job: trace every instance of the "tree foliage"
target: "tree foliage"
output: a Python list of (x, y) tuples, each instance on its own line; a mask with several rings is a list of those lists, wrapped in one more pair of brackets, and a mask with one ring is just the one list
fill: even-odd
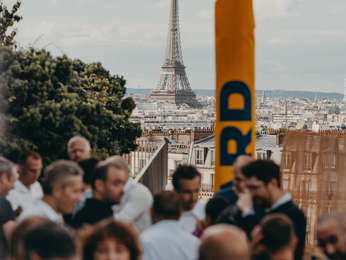
[(14, 26), (23, 19), (22, 18), (18, 13), (21, 5), (21, 1), (17, 0), (10, 10), (1, 0), (0, 1), (0, 43), (2, 46), (11, 47), (16, 47), (15, 41), (14, 39), (16, 35), (16, 30)]
[(140, 125), (128, 121), (135, 106), (133, 98), (124, 98), (125, 92), (125, 81), (123, 77), (113, 76), (99, 63), (87, 64), (77, 59), (71, 59), (66, 56), (54, 57), (47, 51), (30, 49), (25, 51), (13, 51), (6, 49), (1, 51), (0, 83), (6, 85), (5, 99), (8, 103), (7, 111), (8, 135), (6, 139), (2, 139), (0, 143), (0, 150), (12, 158), (27, 150), (34, 150), (40, 153), (46, 158), (47, 162), (66, 157), (66, 143), (72, 136), (79, 134), (90, 140), (95, 155), (102, 158), (110, 155), (126, 153), (136, 148), (135, 139), (141, 135)]

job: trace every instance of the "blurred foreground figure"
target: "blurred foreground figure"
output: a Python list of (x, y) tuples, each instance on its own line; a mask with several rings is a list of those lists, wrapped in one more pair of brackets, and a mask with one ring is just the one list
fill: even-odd
[(31, 217), (26, 219), (17, 225), (11, 235), (10, 244), (10, 259), (14, 259), (15, 260), (20, 259), (24, 259), (25, 255), (24, 246), (24, 241), (25, 235), (37, 225), (48, 222), (50, 221), (45, 218), (41, 217)]
[(186, 165), (179, 165), (176, 169), (172, 177), (172, 181), (175, 191), (179, 194), (183, 207), (183, 212), (181, 217), (179, 221), (184, 230), (188, 231), (190, 233), (194, 233), (199, 227), (199, 222), (205, 219), (205, 204), (199, 200), (199, 194), (201, 183), (201, 175), (198, 171), (194, 166)]
[(83, 182), (82, 180), (83, 172), (79, 166), (75, 163), (70, 161), (63, 161), (58, 161), (51, 164), (46, 168), (42, 182), (44, 197), (33, 206), (24, 210), (19, 219), (24, 219), (31, 216), (40, 216), (45, 217), (54, 222), (63, 222), (62, 214), (71, 214), (76, 205), (80, 200), (83, 188)]
[(328, 258), (330, 260), (342, 260), (346, 259), (346, 221), (344, 216), (335, 213), (330, 215), (326, 214), (321, 216), (318, 221), (317, 234), (318, 245), (324, 253)]
[(4, 158), (0, 156), (0, 259), (4, 259), (7, 254), (7, 240), (10, 234), (14, 227), (14, 222), (16, 215), (11, 206), (10, 202), (6, 198), (9, 191), (13, 188), (15, 183), (17, 179), (17, 174), (15, 171), (14, 166), (11, 162)]
[(179, 195), (172, 191), (164, 191), (155, 195), (152, 210), (152, 217), (154, 225), (145, 230), (140, 236), (143, 248), (143, 260), (151, 260), (155, 259), (166, 260), (193, 260), (197, 259), (199, 242), (197, 238), (182, 228), (178, 221), (182, 211), (182, 203), (180, 200)]
[(127, 224), (112, 220), (108, 220), (100, 223), (94, 227), (90, 234), (86, 235), (83, 245), (83, 258), (81, 259), (88, 260), (140, 260), (141, 254), (140, 245), (137, 233), (131, 224)]
[(36, 225), (31, 229), (27, 231), (24, 237), (24, 260), (53, 260), (57, 259), (72, 260), (76, 259), (77, 255), (77, 249), (73, 238), (69, 231), (62, 226), (50, 221), (44, 223)]
[(14, 210), (23, 209), (32, 206), (43, 197), (43, 191), (41, 186), (38, 180), (41, 174), (42, 168), (42, 158), (38, 153), (34, 152), (28, 152), (24, 157), (19, 163), (19, 177), (15, 184), (14, 190), (11, 190), (7, 198), (11, 203)]
[(68, 141), (67, 148), (69, 159), (78, 163), (79, 162), (83, 160), (86, 160), (91, 158), (91, 147), (90, 143), (86, 138), (79, 136), (74, 136)]
[(254, 230), (253, 235), (252, 260), (295, 260), (295, 251), (297, 243), (297, 239), (295, 233), (293, 224), (291, 220), (286, 216), (282, 214), (273, 214), (268, 216), (263, 219), (258, 227)]
[(199, 251), (199, 260), (250, 260), (250, 251), (246, 235), (243, 231), (238, 228), (234, 226), (226, 225), (216, 225), (207, 229), (204, 233), (201, 239), (201, 243)]

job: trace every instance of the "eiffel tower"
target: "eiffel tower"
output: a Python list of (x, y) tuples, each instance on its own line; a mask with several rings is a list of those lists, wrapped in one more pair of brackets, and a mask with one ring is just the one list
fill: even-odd
[(171, 7), (169, 29), (165, 60), (161, 68), (160, 80), (156, 88), (152, 92), (150, 96), (153, 99), (178, 105), (186, 104), (193, 108), (197, 108), (201, 107), (196, 98), (195, 94), (192, 90), (186, 74), (183, 58), (181, 46), (178, 7), (178, 0), (171, 0)]

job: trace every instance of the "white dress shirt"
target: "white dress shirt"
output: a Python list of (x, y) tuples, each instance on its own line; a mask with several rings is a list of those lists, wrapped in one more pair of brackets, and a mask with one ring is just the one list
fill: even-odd
[(191, 234), (183, 230), (181, 226), (178, 221), (170, 220), (163, 220), (145, 230), (140, 236), (141, 243), (143, 248), (143, 253), (142, 260), (195, 260), (198, 258), (198, 254), (199, 240)]
[(127, 182), (124, 188), (124, 194), (122, 198), (121, 203), (113, 206), (113, 210), (115, 219), (132, 223), (141, 231), (142, 231), (151, 225), (150, 209), (153, 202), (153, 198), (151, 192), (144, 185), (140, 183), (136, 183), (131, 177)]
[(29, 208), (27, 207), (22, 213), (19, 217), (19, 221), (20, 221), (33, 216), (37, 216), (44, 217), (54, 222), (59, 223), (64, 223), (62, 215), (56, 212), (49, 204), (42, 200), (39, 200), (33, 207)]
[(14, 187), (9, 193), (7, 197), (8, 201), (10, 202), (13, 209), (16, 210), (20, 206), (23, 210), (27, 207), (31, 207), (38, 201), (42, 199), (43, 195), (42, 187), (41, 186), (39, 182), (36, 182), (32, 184), (29, 188), (24, 185), (20, 180), (17, 180)]
[(196, 230), (198, 222), (205, 219), (205, 203), (201, 201), (198, 201), (193, 209), (189, 211), (183, 213), (179, 221), (181, 223), (180, 224), (184, 230), (190, 233), (192, 233)]

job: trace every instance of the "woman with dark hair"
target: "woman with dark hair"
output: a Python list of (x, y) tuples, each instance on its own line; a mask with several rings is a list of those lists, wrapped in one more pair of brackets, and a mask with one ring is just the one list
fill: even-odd
[(95, 226), (94, 227), (89, 234), (85, 237), (83, 245), (83, 259), (86, 260), (139, 260), (141, 255), (141, 250), (139, 241), (138, 234), (132, 225), (123, 223), (113, 220), (106, 220)]

